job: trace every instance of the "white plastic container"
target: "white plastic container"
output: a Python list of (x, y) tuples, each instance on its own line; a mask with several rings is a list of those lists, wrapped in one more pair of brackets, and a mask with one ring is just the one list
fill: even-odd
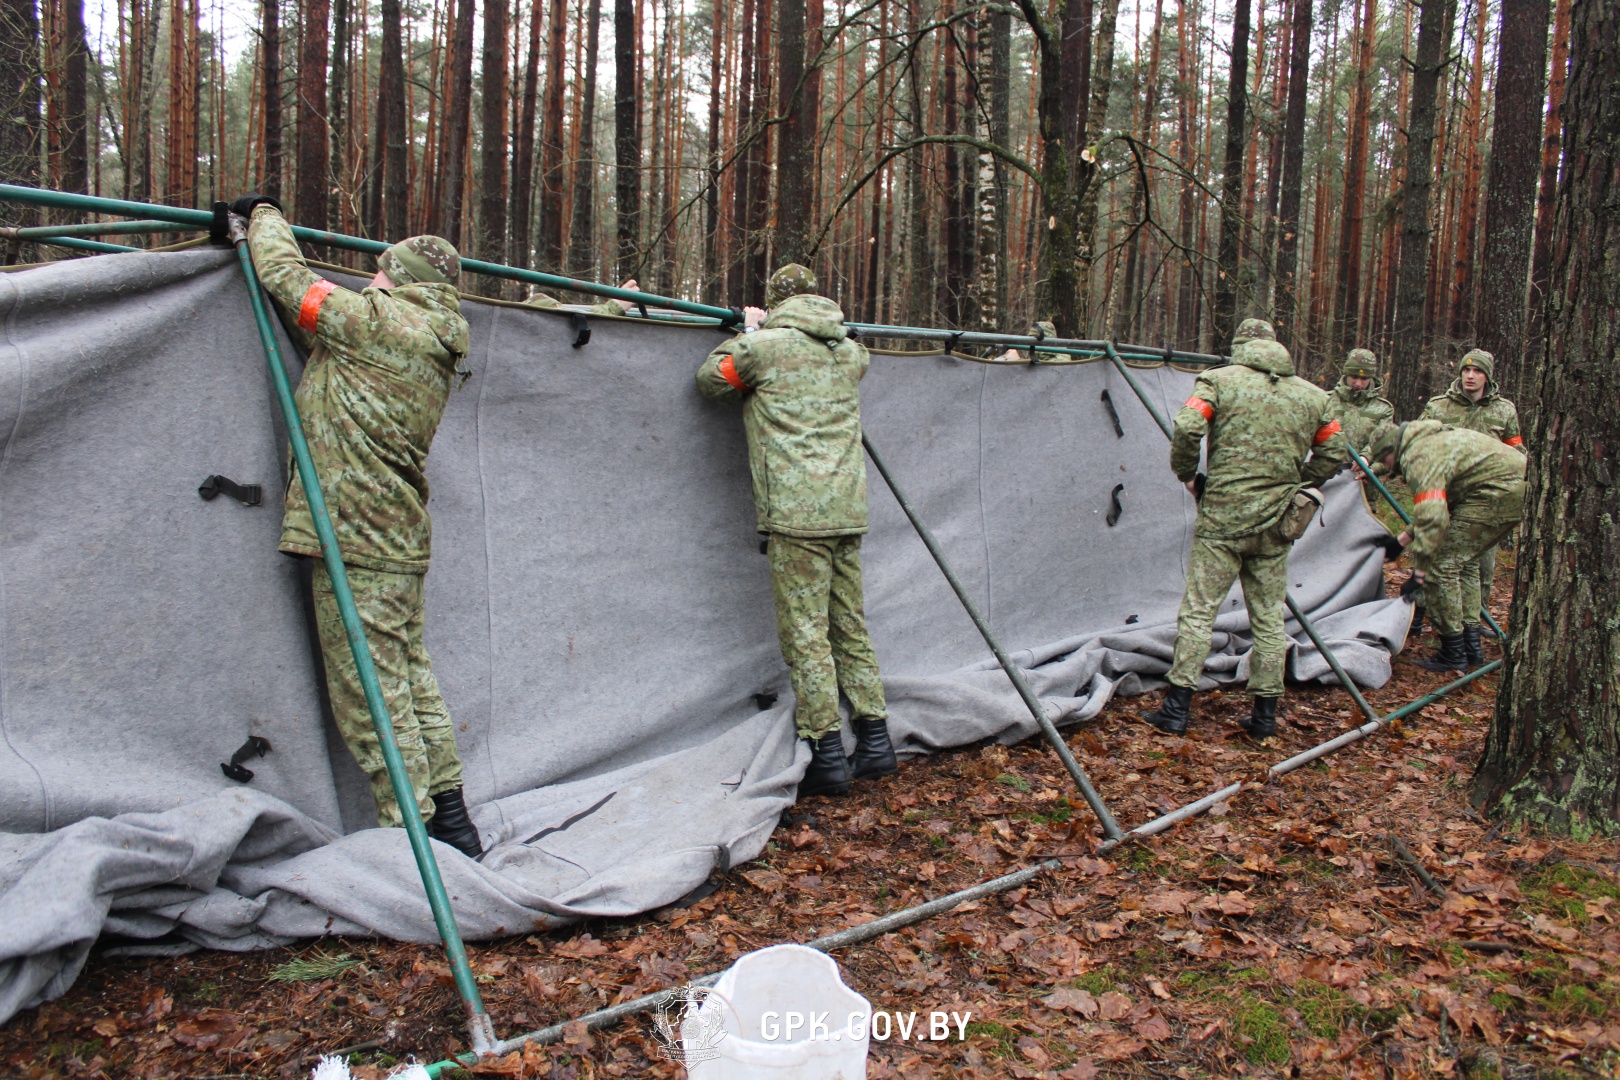
[[(826, 954), (798, 945), (777, 945), (742, 956), (723, 974), (702, 1006), (700, 1017), (720, 1013), (722, 1038), (704, 1037), (705, 1048), (686, 1043), (686, 1051), (703, 1050), (714, 1056), (688, 1063), (688, 1075), (697, 1080), (865, 1080), (871, 1009), (868, 1001), (842, 983), (837, 963)], [(701, 1027), (713, 1032), (712, 1020)]]

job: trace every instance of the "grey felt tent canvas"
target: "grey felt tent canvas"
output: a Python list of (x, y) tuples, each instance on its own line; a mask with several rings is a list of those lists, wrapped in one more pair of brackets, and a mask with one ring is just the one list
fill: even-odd
[[(324, 715), (299, 562), (276, 554), (286, 451), (242, 280), (228, 252), (101, 256), (0, 277), (0, 855), (0, 1018), (66, 990), (103, 933), (169, 947), (255, 948), (331, 932), (433, 942), (435, 932), (402, 831), (375, 829), (368, 790)], [(481, 864), (436, 848), (463, 932), (475, 939), (659, 907), (762, 850), (803, 769), (754, 521), (738, 412), (699, 399), (691, 377), (719, 331), (598, 318), (583, 348), (567, 315), (470, 302), (474, 377), (453, 396), (430, 460), (435, 557), (428, 579), (428, 645), (458, 729), (474, 816), (491, 851)], [(1091, 718), (1114, 695), (1151, 687), (1167, 666), (1195, 508), (1167, 470), (1165, 440), (1118, 374), (1105, 365), (996, 367), (942, 357), (876, 357), (863, 394), (866, 428), (1055, 720)], [(868, 612), (899, 739), (911, 752), (1030, 735), (1036, 726), (875, 474), (866, 561)], [(1355, 485), (1341, 478), (1291, 562), (1291, 591), (1358, 682), (1381, 686), (1407, 629), (1409, 607), (1382, 599), (1377, 530)], [(1236, 593), (1224, 608), (1206, 674), (1212, 684), (1246, 675), (1247, 621)], [(198, 484), (214, 473), (265, 488), (262, 506), (198, 498)], [(253, 733), (272, 743), (247, 785), (226, 779), (218, 766)], [(1163, 366), (1138, 372), (1164, 410), (1185, 397), (1191, 375)], [(1319, 680), (1327, 666), (1306, 643), (1293, 647), (1291, 676)]]

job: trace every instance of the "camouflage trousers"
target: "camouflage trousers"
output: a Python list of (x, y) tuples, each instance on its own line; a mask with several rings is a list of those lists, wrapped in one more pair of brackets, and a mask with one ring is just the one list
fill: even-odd
[(1195, 535), (1187, 573), (1187, 587), (1178, 616), (1174, 657), (1167, 681), (1183, 688), (1196, 689), (1209, 651), (1214, 622), (1234, 580), (1241, 580), (1244, 599), (1249, 614), (1253, 639), (1248, 687), (1251, 696), (1278, 697), (1283, 695), (1286, 648), (1284, 609), (1287, 584), (1287, 561), (1291, 544), (1272, 529), (1240, 538), (1220, 539)]
[(1479, 623), (1482, 603), (1482, 587), (1488, 589), (1486, 573), (1494, 574), (1495, 549), (1518, 525), (1517, 520), (1502, 522), (1492, 508), (1470, 506), (1465, 503), (1452, 513), (1446, 535), (1426, 577), (1424, 590), (1425, 606), (1437, 632), (1443, 635), (1461, 634), (1465, 628)]
[[(423, 642), (423, 575), (394, 573), (351, 566), (346, 571), (379, 681), (422, 820), (429, 820), (435, 811), (430, 796), (462, 787), (462, 771), (451, 722)], [(312, 576), (317, 627), (325, 665), (329, 695), (335, 721), (356, 762), (368, 775), (382, 827), (401, 826), (401, 817), (325, 565), (317, 562)]]
[(795, 722), (798, 736), (815, 739), (840, 729), (839, 692), (849, 701), (854, 720), (885, 719), (887, 710), (875, 655), (865, 623), (859, 534), (821, 538), (798, 538), (772, 532), (767, 545), (781, 652), (790, 669), (791, 684), (796, 698)]

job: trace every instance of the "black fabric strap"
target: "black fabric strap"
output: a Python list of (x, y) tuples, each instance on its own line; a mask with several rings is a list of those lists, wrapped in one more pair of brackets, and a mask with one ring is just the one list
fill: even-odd
[(1108, 389), (1103, 389), (1101, 393), (1101, 400), (1107, 409), (1117, 437), (1124, 438), (1124, 432), (1121, 420)]
[(231, 757), (229, 763), (221, 763), (220, 768), (227, 777), (241, 783), (246, 783), (252, 780), (255, 775), (253, 771), (246, 768), (243, 763), (254, 757), (264, 757), (271, 749), (271, 743), (261, 736), (250, 736), (246, 741)]
[(239, 485), (224, 475), (209, 475), (198, 489), (199, 497), (209, 502), (221, 494), (225, 494), (247, 506), (259, 506), (262, 502), (262, 487), (257, 484)]
[(1122, 503), (1120, 497), (1125, 489), (1125, 483), (1118, 483), (1111, 492), (1111, 508), (1105, 519), (1108, 526), (1112, 527), (1116, 525), (1122, 514)]
[(589, 343), (591, 339), (591, 329), (589, 319), (585, 313), (577, 311), (570, 312), (571, 320), (576, 336), (572, 344), (573, 348), (578, 349)]

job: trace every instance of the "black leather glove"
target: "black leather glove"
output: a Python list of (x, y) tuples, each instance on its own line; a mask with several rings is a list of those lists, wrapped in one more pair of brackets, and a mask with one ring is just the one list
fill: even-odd
[(254, 192), (240, 195), (230, 206), (231, 212), (246, 219), (251, 217), (253, 209), (260, 204), (267, 204), (273, 207), (279, 212), (283, 212), (283, 208), (279, 201), (273, 197)]
[(1387, 534), (1380, 534), (1371, 541), (1374, 546), (1379, 546), (1384, 549), (1384, 562), (1392, 562), (1399, 558), (1404, 551), (1404, 545), (1400, 543), (1398, 537)]
[(1194, 480), (1194, 489), (1195, 501), (1200, 501), (1204, 495), (1207, 485), (1207, 478), (1206, 474), (1196, 472)]
[(1414, 594), (1424, 586), (1424, 577), (1415, 571), (1403, 581), (1399, 591), (1400, 598), (1409, 602), (1414, 602)]

